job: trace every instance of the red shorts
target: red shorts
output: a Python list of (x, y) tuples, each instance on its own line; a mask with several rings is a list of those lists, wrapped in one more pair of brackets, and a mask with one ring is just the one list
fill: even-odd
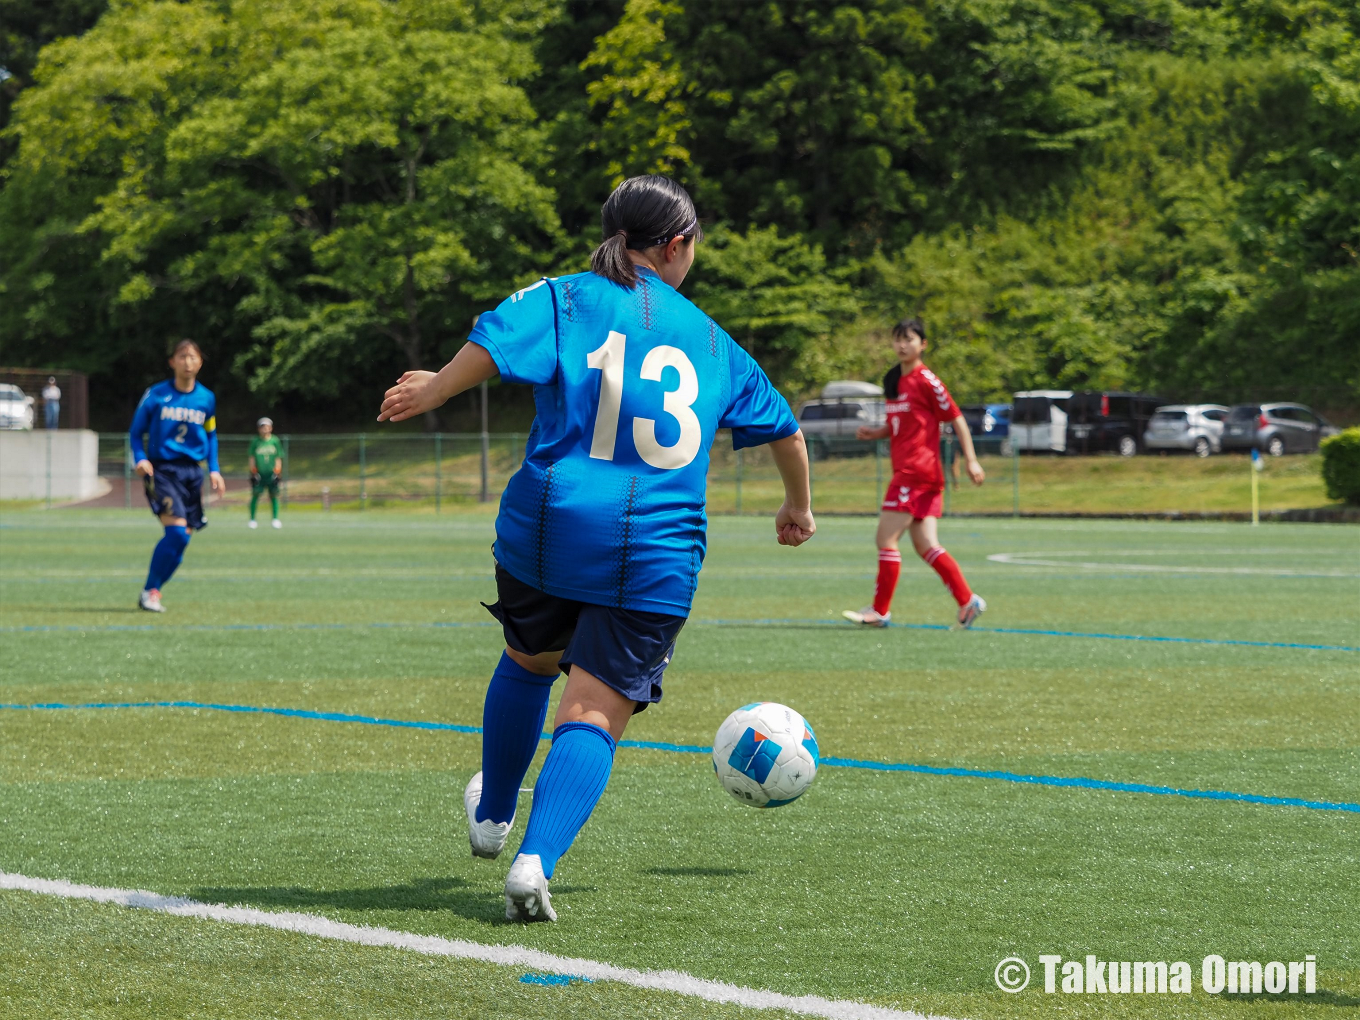
[(894, 475), (886, 492), (881, 509), (889, 512), (908, 513), (915, 519), (923, 519), (927, 517), (941, 517), (943, 507), (943, 490), (913, 486), (901, 475)]

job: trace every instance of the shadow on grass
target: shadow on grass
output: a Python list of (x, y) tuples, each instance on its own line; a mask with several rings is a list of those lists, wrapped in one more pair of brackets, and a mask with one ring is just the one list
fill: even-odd
[[(193, 890), (189, 896), (204, 902), (295, 910), (323, 907), (357, 911), (391, 910), (402, 911), (450, 912), (468, 919), (490, 923), (505, 922), (505, 899), (500, 892), (476, 889), (465, 879), (452, 877), (418, 879), (406, 884), (350, 889), (322, 890), (297, 887), (204, 887)], [(597, 891), (595, 886), (562, 885), (551, 890), (554, 897)]]
[(429, 911), (449, 911), (470, 919), (492, 922), (504, 919), (504, 901), (501, 893), (471, 888), (471, 884), (460, 877), (418, 879), (406, 884), (350, 889), (322, 890), (297, 887), (207, 887), (194, 890), (190, 895), (204, 902), (288, 909), (327, 907), (359, 911), (388, 910)]
[(738, 877), (750, 875), (754, 873), (748, 869), (692, 866), (688, 867), (654, 867), (643, 869), (642, 873), (650, 875), (666, 877)]

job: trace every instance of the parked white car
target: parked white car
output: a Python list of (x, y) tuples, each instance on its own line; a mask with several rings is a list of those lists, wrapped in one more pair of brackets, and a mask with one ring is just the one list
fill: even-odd
[(17, 385), (0, 383), (0, 429), (19, 430), (32, 430), (34, 422), (34, 397), (26, 396)]
[(1171, 405), (1158, 407), (1149, 422), (1143, 438), (1145, 450), (1182, 450), (1189, 451), (1202, 458), (1221, 452), (1223, 432), (1229, 409), (1223, 405), (1205, 404)]
[(1034, 390), (1014, 393), (1009, 436), (1016, 450), (1063, 452), (1067, 449), (1068, 406), (1074, 392), (1068, 390)]

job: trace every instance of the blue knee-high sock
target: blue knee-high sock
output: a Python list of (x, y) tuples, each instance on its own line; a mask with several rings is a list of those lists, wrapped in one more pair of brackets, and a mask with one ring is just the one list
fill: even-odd
[(558, 859), (566, 852), (585, 823), (604, 791), (611, 771), (616, 745), (612, 736), (600, 727), (585, 722), (571, 722), (555, 728), (551, 750), (535, 783), (531, 815), (519, 854), (538, 854), (546, 877), (551, 877)]
[(166, 525), (164, 535), (154, 549), (145, 586), (146, 589), (160, 589), (172, 576), (182, 560), (184, 552), (190, 541), (190, 534), (185, 526)]
[(478, 821), (510, 822), (515, 813), (519, 790), (541, 739), (551, 687), (556, 677), (543, 676), (522, 668), (504, 652), (489, 685), (484, 704), (482, 765), (483, 781), (481, 801), (475, 814)]

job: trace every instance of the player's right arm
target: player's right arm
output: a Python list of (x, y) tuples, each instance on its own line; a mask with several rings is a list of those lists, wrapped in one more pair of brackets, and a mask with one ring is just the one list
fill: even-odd
[(498, 375), (505, 383), (546, 384), (554, 378), (557, 370), (555, 306), (548, 280), (540, 280), (506, 299), (493, 311), (480, 315), (468, 340), (441, 372), (406, 372), (386, 394), (377, 421), (401, 421), (434, 409), (456, 395)]
[(449, 363), (437, 373), (426, 371), (410, 371), (403, 374), (395, 385), (387, 391), (377, 421), (402, 421), (437, 408), (453, 397), (497, 375), (497, 366), (488, 351), (473, 340), (463, 346)]
[(149, 400), (150, 389), (147, 389), (139, 403), (129, 430), (129, 445), (130, 453), (135, 465), (134, 470), (138, 473), (149, 477), (154, 474), (154, 468), (147, 456), (143, 444), (142, 435), (149, 430), (151, 419), (151, 404)]

